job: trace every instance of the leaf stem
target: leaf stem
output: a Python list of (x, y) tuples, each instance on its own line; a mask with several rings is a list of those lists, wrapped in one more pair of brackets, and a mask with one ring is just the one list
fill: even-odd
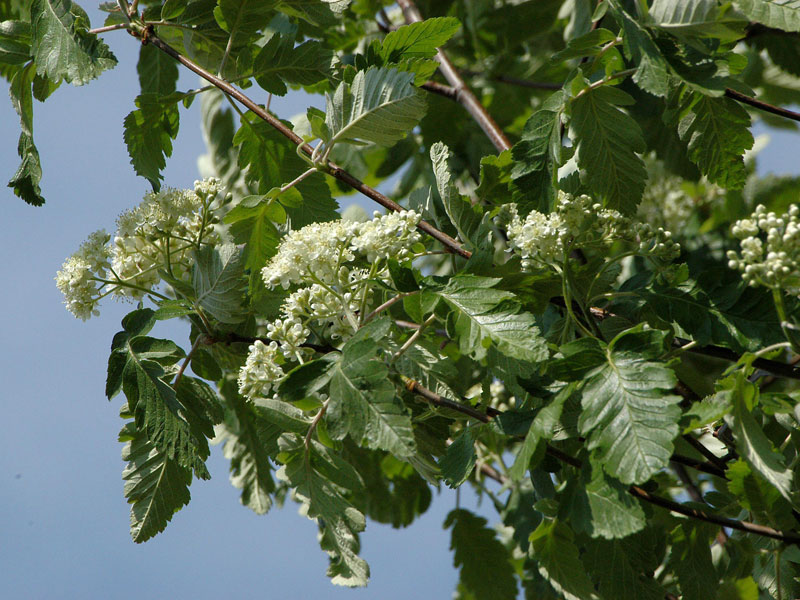
[(129, 27), (128, 23), (117, 23), (119, 24), (110, 25), (88, 30), (89, 34), (97, 35), (103, 33), (122, 29), (126, 29)]
[(304, 444), (307, 453), (310, 449), (310, 447), (312, 436), (317, 426), (323, 417), (327, 409), (330, 400), (325, 400), (317, 414), (314, 417), (310, 424), (309, 429), (304, 439)]
[(391, 298), (376, 308), (365, 317), (362, 322), (364, 324), (368, 322), (380, 313), (406, 297), (419, 293), (419, 291), (415, 291), (411, 292), (401, 293)]
[(391, 358), (390, 362), (394, 362), (414, 344), (420, 336), (423, 331), (428, 325), (434, 321), (436, 317), (435, 313), (433, 313), (421, 324), (401, 347)]
[(199, 345), (204, 341), (206, 335), (200, 334), (196, 338), (189, 352), (185, 358), (174, 380), (172, 385), (173, 389), (177, 389), (177, 386), (181, 379), (187, 367)]

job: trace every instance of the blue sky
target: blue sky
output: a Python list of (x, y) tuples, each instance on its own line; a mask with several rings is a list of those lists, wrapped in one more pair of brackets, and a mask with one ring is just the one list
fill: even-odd
[[(133, 306), (109, 302), (101, 307), (101, 316), (83, 324), (66, 311), (52, 278), (66, 256), (75, 251), (87, 234), (102, 227), (112, 230), (117, 214), (138, 203), (150, 184), (133, 174), (122, 138), (122, 122), (137, 92), (136, 41), (120, 31), (104, 36), (120, 61), (118, 67), (82, 89), (63, 85), (46, 104), (35, 103), (35, 135), (44, 168), (43, 189), (48, 201), (43, 208), (28, 207), (5, 187), (0, 187), (4, 291), (0, 294), (2, 403), (5, 426), (0, 441), (0, 597), (34, 599), (174, 597), (215, 598), (223, 594), (248, 594), (267, 598), (296, 597), (401, 599), (420, 593), (432, 598), (449, 598), (457, 579), (449, 549), (449, 532), (441, 529), (445, 514), (456, 505), (455, 493), (444, 488), (430, 511), (406, 531), (370, 523), (362, 538), (363, 554), (372, 566), (372, 581), (366, 590), (349, 591), (331, 586), (324, 574), (328, 558), (317, 547), (315, 525), (299, 515), (293, 502), (260, 518), (238, 503), (238, 491), (228, 483), (227, 463), (216, 446), (210, 462), (212, 481), (192, 483), (192, 503), (177, 514), (164, 533), (143, 545), (132, 544), (128, 534), (128, 507), (122, 495), (118, 408), (123, 400), (105, 401), (103, 390), (108, 347), (122, 317)], [(196, 157), (205, 151), (200, 133), (198, 104), (181, 112), (182, 128), (164, 176), (166, 185), (189, 188), (197, 177)], [(6, 182), (17, 168), (18, 120), (8, 100), (0, 100), (0, 177)], [(778, 173), (796, 172), (797, 134), (781, 132), (761, 154), (760, 165)], [(284, 119), (306, 109), (304, 98), (274, 99), (271, 108)], [(162, 325), (155, 334), (174, 337), (186, 347), (184, 329)], [(195, 87), (195, 78), (183, 73), (179, 88)], [(463, 493), (462, 506), (475, 506), (475, 497)], [(102, 22), (96, 11), (90, 11), (95, 26)]]

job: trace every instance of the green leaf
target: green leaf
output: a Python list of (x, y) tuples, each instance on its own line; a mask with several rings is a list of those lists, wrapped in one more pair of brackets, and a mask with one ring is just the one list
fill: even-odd
[(693, 92), (685, 96), (676, 113), (677, 127), (680, 138), (687, 144), (689, 157), (711, 181), (730, 189), (739, 189), (743, 187), (747, 174), (743, 159), (744, 152), (753, 147), (753, 137), (749, 129), (751, 121), (747, 111), (737, 102), (729, 98), (722, 97), (716, 98)]
[(18, 143), (18, 154), (22, 160), (17, 170), (8, 183), (8, 187), (13, 188), (15, 195), (21, 198), (27, 203), (34, 206), (41, 206), (46, 202), (41, 194), (40, 183), (42, 175), (42, 170), (38, 150), (34, 144), (33, 135), (32, 82), (34, 78), (34, 66), (30, 65), (25, 68), (17, 70), (11, 81), (10, 92), (12, 103), (20, 119), (21, 132)]
[(578, 549), (574, 544), (572, 532), (567, 525), (557, 520), (547, 520), (543, 521), (530, 536), (530, 544), (529, 555), (537, 561), (539, 573), (560, 593), (568, 600), (596, 600), (597, 596), (594, 591), (594, 585), (588, 576), (579, 556)]
[(302, 446), (302, 441), (298, 441), (299, 448), (290, 455), (284, 467), (279, 470), (279, 476), (288, 480), (295, 489), (298, 500), (304, 504), (306, 517), (317, 521), (320, 528), (320, 545), (331, 557), (328, 574), (334, 584), (352, 587), (365, 586), (369, 577), (369, 565), (357, 555), (360, 548), (358, 533), (365, 528), (365, 517), (345, 499), (345, 494), (356, 493), (364, 486), (357, 472), (340, 458), (332, 454), (322, 445), (313, 440), (307, 453)]
[(218, 0), (217, 5), (214, 9), (214, 17), (218, 25), (230, 35), (229, 47), (235, 49), (248, 44), (256, 38), (256, 33), (267, 25), (273, 16), (275, 6), (277, 2), (273, 0)]
[(438, 190), (447, 214), (450, 220), (455, 227), (459, 237), (462, 241), (475, 243), (475, 235), (480, 225), (483, 213), (479, 205), (473, 206), (468, 198), (460, 195), (455, 186), (449, 166), (450, 151), (444, 144), (437, 142), (431, 146), (430, 154)]
[(653, 40), (649, 32), (628, 14), (625, 8), (613, 1), (611, 11), (615, 18), (620, 24), (624, 33), (624, 50), (627, 57), (637, 68), (632, 80), (642, 89), (656, 96), (665, 97), (669, 91), (669, 74), (667, 64)]
[(31, 24), (23, 21), (6, 20), (8, 21), (0, 21), (0, 64), (11, 65), (15, 66), (27, 63), (31, 57)]
[(303, 400), (322, 390), (329, 382), (333, 374), (332, 370), (336, 363), (340, 360), (341, 354), (337, 352), (329, 352), (321, 357), (307, 362), (291, 370), (280, 383), (279, 392), (281, 398), (289, 402)]
[(236, 244), (245, 244), (242, 258), (244, 269), (252, 271), (256, 271), (263, 267), (266, 263), (275, 253), (281, 236), (271, 218), (274, 214), (273, 199), (260, 196), (250, 196), (244, 198), (225, 215), (224, 222), (230, 226), (230, 232)]
[(585, 468), (582, 476), (588, 520), (588, 526), (585, 531), (594, 538), (616, 539), (627, 537), (644, 529), (647, 523), (644, 511), (638, 500), (628, 493), (627, 488), (619, 482), (605, 474), (603, 467), (597, 460), (592, 459), (590, 468)]
[(435, 344), (419, 339), (416, 344), (410, 347), (396, 359), (394, 365), (398, 372), (420, 383), (428, 389), (440, 395), (453, 399), (458, 399), (458, 394), (453, 390), (452, 386), (459, 381), (460, 375), (456, 367), (450, 359), (441, 357)]
[(793, 524), (792, 508), (781, 496), (781, 492), (765, 479), (751, 469), (745, 460), (740, 459), (729, 465), (726, 471), (728, 492), (734, 496), (745, 510), (750, 511), (750, 518), (782, 529), (784, 525), (791, 528)]
[(122, 459), (129, 462), (123, 472), (125, 498), (131, 505), (131, 536), (134, 542), (141, 543), (163, 531), (174, 514), (190, 501), (189, 486), (192, 480), (191, 470), (181, 466), (173, 459), (152, 444), (144, 433), (136, 429), (132, 424), (127, 424), (120, 433), (120, 441), (127, 441), (122, 453)]
[(515, 161), (512, 173), (519, 213), (524, 216), (535, 210), (546, 213), (552, 208), (554, 195), (553, 175), (559, 165), (561, 148), (561, 117), (567, 97), (563, 91), (558, 91), (548, 98), (540, 109), (533, 113), (524, 126), (520, 140), (512, 148), (512, 155)]
[(233, 324), (241, 322), (244, 318), (242, 307), (244, 292), (244, 273), (240, 250), (233, 244), (225, 244), (215, 248), (204, 246), (195, 254), (195, 263), (192, 270), (192, 284), (197, 297), (197, 302), (203, 310), (222, 323)]
[(450, 549), (454, 551), (454, 566), (459, 568), (461, 584), (471, 593), (476, 600), (511, 600), (517, 597), (517, 587), (513, 569), (508, 552), (501, 542), (497, 540), (495, 531), (487, 527), (487, 520), (467, 510), (457, 509), (449, 513), (444, 523), (444, 528), (452, 528)]
[[(375, 358), (378, 347), (373, 339), (364, 339), (364, 328), (359, 336), (353, 336), (342, 349), (342, 358), (333, 367), (329, 391), (330, 397), (327, 415), (329, 431), (334, 438), (340, 439), (349, 433), (353, 440), (360, 444), (364, 439), (368, 448), (386, 450), (401, 458), (413, 455), (415, 451), (414, 436), (409, 413), (397, 396), (393, 385), (388, 379), (388, 370), (384, 362)], [(388, 320), (382, 319), (369, 324), (377, 328), (375, 338), (380, 339), (384, 334), (379, 331), (388, 331)]]
[(269, 456), (277, 454), (278, 448), (277, 440), (283, 432), (282, 428), (268, 418), (269, 413), (263, 412), (249, 403), (234, 390), (230, 390), (226, 395), (227, 403), (231, 411), (223, 426), (218, 429), (220, 441), (224, 442), (224, 456), (230, 460), (230, 479), (232, 484), (241, 491), (240, 502), (258, 514), (264, 514), (269, 510), (272, 504), (271, 494), (276, 490)]
[(788, 502), (795, 504), (792, 469), (787, 468), (783, 455), (776, 451), (751, 412), (752, 407), (758, 396), (758, 387), (740, 376), (736, 378), (736, 385), (733, 391), (733, 411), (724, 419), (733, 432), (738, 453), (744, 458), (749, 466), (774, 486)]
[(648, 12), (651, 21), (663, 30), (690, 43), (692, 37), (713, 37), (726, 42), (732, 42), (744, 36), (744, 30), (748, 23), (738, 12), (721, 9), (715, 0), (685, 0), (681, 2), (674, 2), (670, 0), (654, 0)]
[(509, 195), (509, 186), (511, 182), (511, 172), (514, 166), (511, 150), (505, 150), (499, 154), (488, 155), (481, 158), (480, 167), (480, 184), (475, 190), (475, 195), (485, 204), (499, 205), (507, 202)]
[(598, 540), (591, 543), (586, 554), (586, 564), (599, 582), (599, 590), (603, 598), (612, 598), (616, 600), (664, 600), (665, 590), (642, 565), (641, 557), (645, 549), (638, 546), (634, 537), (622, 540), (602, 541)]
[(500, 281), (496, 279), (465, 275), (453, 276), (445, 286), (434, 286), (431, 290), (444, 299), (454, 312), (454, 326), (462, 352), (480, 357), (484, 355), (486, 350), (485, 340), (491, 340), (500, 352), (512, 358), (533, 362), (544, 360), (548, 355), (548, 350), (532, 315), (521, 310), (512, 293), (492, 288)]
[(332, 52), (317, 41), (307, 41), (294, 47), (294, 35), (282, 35), (276, 32), (256, 56), (253, 66), (256, 81), (266, 91), (281, 96), (285, 95), (287, 91), (286, 84), (312, 85), (328, 78), (331, 73)]
[(649, 308), (662, 319), (679, 326), (679, 333), (690, 337), (701, 345), (715, 344), (727, 347), (737, 352), (754, 351), (784, 339), (770, 293), (762, 289), (754, 288), (743, 282), (737, 273), (725, 268), (705, 269), (696, 280), (689, 279), (671, 288), (657, 282), (651, 287), (634, 292), (645, 300)]
[(438, 47), (442, 46), (458, 31), (460, 24), (456, 18), (450, 17), (438, 17), (402, 26), (386, 35), (381, 44), (380, 54), (386, 63), (396, 63), (409, 58), (431, 58), (436, 55)]
[(449, 445), (445, 454), (439, 461), (439, 465), (442, 477), (448, 486), (455, 489), (465, 482), (472, 472), (474, 468), (477, 457), (474, 446), (474, 440), (470, 429), (465, 429), (457, 435), (452, 444)]
[(796, 0), (734, 0), (734, 4), (749, 20), (759, 22), (769, 27), (785, 31), (800, 32), (800, 3)]
[(282, 12), (288, 15), (300, 18), (314, 25), (322, 27), (329, 27), (340, 22), (340, 14), (346, 9), (351, 0), (281, 0), (277, 7)]
[(413, 86), (414, 74), (390, 69), (374, 68), (357, 72), (350, 86), (345, 82), (341, 83), (332, 97), (326, 93), (326, 124), (332, 135), (329, 146), (339, 142), (371, 142), (385, 146), (391, 146), (405, 136), (425, 114), (426, 103), (423, 94)]
[(577, 165), (586, 172), (586, 182), (597, 195), (604, 200), (607, 207), (616, 209), (625, 214), (633, 214), (643, 195), (646, 173), (643, 161), (637, 154), (644, 152), (646, 148), (640, 128), (636, 121), (616, 106), (632, 103), (631, 97), (621, 90), (608, 86), (602, 86), (594, 89), (588, 89), (572, 101), (572, 119), (570, 123), (570, 137), (577, 142)]
[[(264, 194), (291, 181), (308, 169), (308, 164), (296, 155), (296, 148), (275, 129), (249, 112), (242, 120), (242, 124), (233, 139), (233, 144), (239, 148), (238, 157), (239, 168), (244, 171), (246, 181), (258, 189), (258, 193)], [(313, 174), (283, 194), (279, 195), (276, 200), (285, 210), (291, 221), (292, 228), (298, 229), (310, 223), (334, 220), (341, 216), (336, 212), (338, 205), (331, 197), (330, 189), (321, 174)]]
[(552, 439), (556, 432), (567, 395), (557, 393), (550, 402), (539, 410), (531, 423), (524, 440), (518, 451), (514, 462), (508, 473), (509, 477), (514, 481), (519, 481), (524, 477), (531, 465), (531, 460), (538, 455), (540, 460), (544, 450), (543, 442)]
[(668, 464), (673, 448), (673, 440), (679, 432), (678, 423), (681, 413), (678, 405), (680, 397), (667, 393), (675, 386), (676, 378), (672, 371), (663, 364), (647, 360), (658, 355), (652, 348), (663, 342), (664, 332), (643, 329), (641, 325), (617, 335), (606, 349), (606, 363), (592, 372), (582, 390), (582, 411), (579, 421), (580, 432), (588, 438), (587, 446), (603, 464), (605, 471), (625, 484), (642, 483)]
[(162, 101), (161, 97), (153, 93), (137, 96), (136, 103), (138, 109), (128, 114), (124, 121), (124, 138), (133, 167), (137, 174), (148, 179), (155, 190), (160, 189), (160, 182), (163, 178), (161, 172), (166, 166), (165, 158), (172, 155), (172, 140), (176, 138), (179, 127), (179, 112), (175, 103)]
[(85, 12), (69, 0), (33, 0), (31, 6), (31, 30), (32, 50), (38, 74), (55, 81), (63, 79), (75, 85), (82, 85), (99, 76), (103, 71), (114, 67), (118, 62), (106, 44), (96, 36), (88, 33), (89, 20)]
[(670, 534), (672, 546), (669, 565), (675, 569), (683, 596), (687, 600), (704, 600), (716, 598), (719, 587), (719, 579), (715, 576), (709, 576), (714, 573), (711, 551), (711, 544), (716, 533), (717, 527), (698, 522), (688, 522), (677, 526)]
[(175, 91), (179, 74), (178, 69), (178, 63), (169, 55), (150, 44), (140, 46), (139, 59), (137, 65), (137, 70), (141, 92), (143, 94), (155, 94), (159, 96), (167, 96)]

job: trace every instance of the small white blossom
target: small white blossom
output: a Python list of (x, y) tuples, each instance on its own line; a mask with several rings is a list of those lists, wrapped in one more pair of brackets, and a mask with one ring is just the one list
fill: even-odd
[(761, 285), (775, 289), (783, 289), (794, 294), (800, 294), (800, 206), (792, 205), (784, 215), (780, 216), (773, 212), (768, 212), (763, 205), (758, 205), (749, 219), (742, 219), (732, 226), (732, 234), (740, 240), (740, 254), (732, 250), (728, 252), (729, 267), (742, 272), (742, 278), (750, 285)]
[(283, 370), (276, 361), (279, 352), (278, 346), (274, 341), (267, 345), (258, 339), (254, 344), (249, 347), (249, 352), (245, 364), (240, 370), (238, 378), (239, 394), (251, 399), (268, 396), (271, 390), (284, 375)]
[(365, 255), (368, 262), (393, 257), (400, 261), (410, 257), (410, 247), (421, 240), (420, 234), (416, 231), (416, 227), (422, 217), (413, 210), (407, 211), (393, 212), (382, 216), (376, 212), (372, 221), (361, 222), (357, 228), (355, 236), (352, 240), (352, 247), (355, 251)]
[(104, 230), (98, 230), (90, 235), (77, 251), (65, 261), (55, 278), (57, 287), (64, 295), (64, 299), (67, 309), (77, 317), (85, 321), (92, 316), (100, 315), (97, 305), (103, 284), (95, 280), (104, 278), (109, 265), (110, 250), (107, 244), (110, 237)]
[(293, 359), (297, 356), (306, 353), (307, 349), (302, 347), (308, 338), (311, 332), (301, 321), (290, 318), (278, 319), (267, 324), (267, 336), (271, 339), (280, 344), (280, 348), (285, 358), (289, 360)]

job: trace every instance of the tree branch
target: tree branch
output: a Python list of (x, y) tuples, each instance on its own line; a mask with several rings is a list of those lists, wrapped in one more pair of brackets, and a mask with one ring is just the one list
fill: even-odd
[[(314, 149), (278, 119), (232, 85), (202, 68), (191, 60), (181, 54), (162, 40), (154, 33), (150, 33), (147, 41), (228, 95), (236, 100), (274, 128), (297, 146), (310, 157)], [(332, 162), (319, 167), (328, 174), (353, 188), (388, 209), (397, 212), (404, 210), (401, 206), (386, 196), (365, 184), (345, 170)], [(423, 220), (416, 227), (441, 243), (451, 252), (466, 258), (471, 256), (470, 252), (461, 247), (460, 243)]]
[[(440, 48), (435, 58), (440, 64), (440, 70), (447, 81), (454, 89), (455, 99), (466, 109), (488, 137), (498, 151), (501, 152), (511, 148), (511, 144), (507, 137), (468, 87), (454, 66)], [(423, 19), (413, 0), (398, 0), (397, 4), (402, 10), (407, 23), (421, 22)]]
[(793, 120), (800, 121), (800, 113), (772, 105), (741, 93), (730, 88), (726, 88), (725, 92), (725, 96), (762, 111)]

